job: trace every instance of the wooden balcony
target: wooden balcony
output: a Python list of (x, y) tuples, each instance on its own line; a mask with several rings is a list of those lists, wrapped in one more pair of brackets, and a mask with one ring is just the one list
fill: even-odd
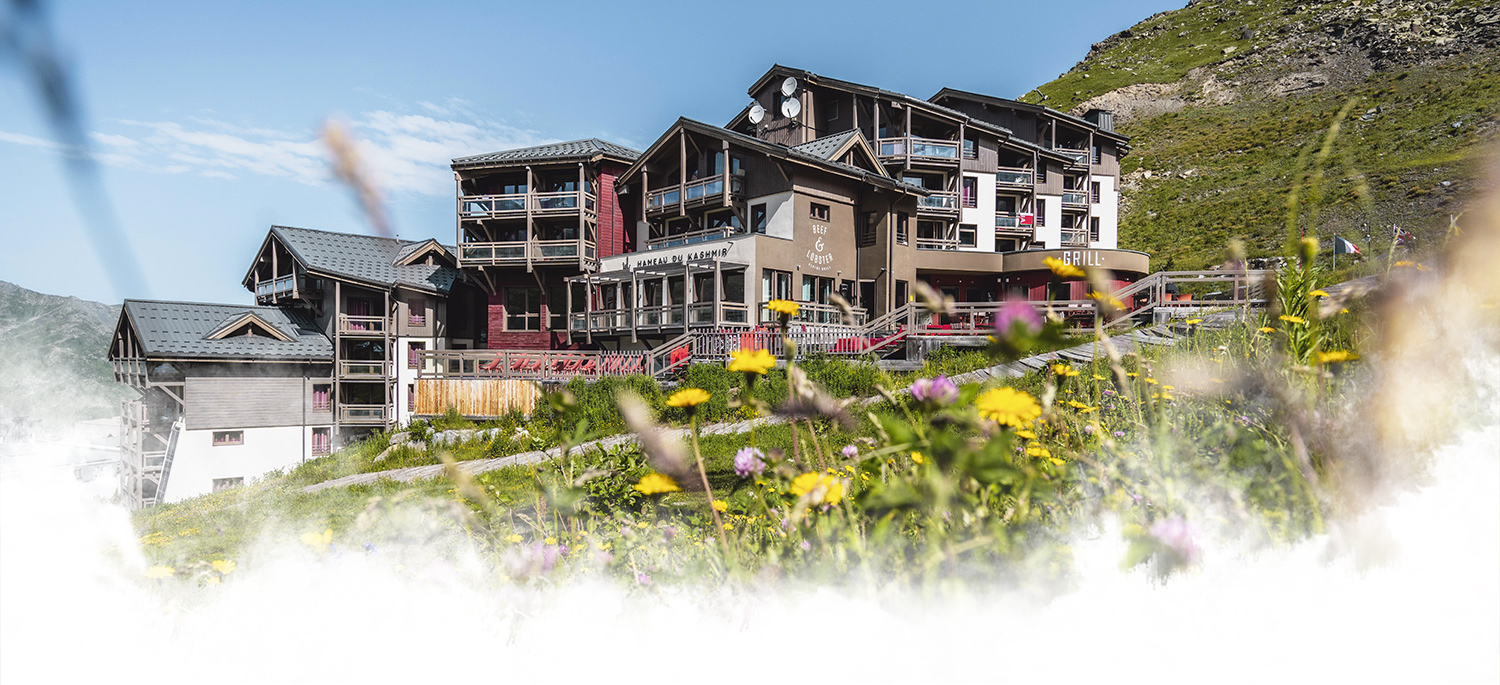
[(919, 250), (958, 250), (960, 246), (959, 242), (957, 238), (929, 238), (917, 237), (915, 240), (915, 248)]
[[(713, 204), (715, 200), (722, 204), (724, 200), (725, 190), (725, 175), (717, 175), (709, 178), (651, 191), (647, 194), (647, 215), (669, 215), (677, 211), (695, 207)], [(742, 192), (742, 179), (738, 176), (728, 176), (730, 201), (734, 201)]]
[(1089, 242), (1089, 232), (1085, 229), (1065, 229), (1061, 230), (1061, 242), (1063, 247), (1086, 247)]
[(1081, 191), (1067, 191), (1061, 194), (1062, 205), (1065, 210), (1081, 210), (1086, 211), (1090, 203), (1088, 194)]
[(996, 174), (996, 186), (1029, 189), (1034, 186), (1035, 176), (1033, 170), (1025, 168), (999, 167)]
[(877, 145), (877, 154), (882, 162), (901, 160), (924, 163), (952, 164), (956, 165), (960, 159), (960, 141), (923, 138), (913, 136), (879, 139)]
[(724, 226), (716, 228), (712, 228), (654, 237), (648, 237), (646, 244), (646, 250), (659, 249), (693, 244), (726, 238), (732, 235), (747, 235), (743, 229), (736, 229), (731, 226)]
[(926, 197), (917, 197), (917, 204), (918, 214), (953, 216), (959, 214), (959, 198), (957, 193), (942, 191), (935, 191)]
[(391, 406), (385, 405), (340, 404), (339, 409), (339, 423), (346, 424), (376, 425), (386, 423), (392, 415)]
[(510, 241), (498, 242), (461, 242), (458, 249), (460, 267), (487, 266), (504, 266), (546, 263), (561, 264), (576, 263), (581, 260), (591, 263), (597, 259), (597, 245), (592, 241), (581, 239)]
[(339, 377), (357, 381), (361, 379), (378, 380), (385, 379), (389, 375), (390, 367), (389, 363), (382, 360), (339, 360)]
[(459, 219), (522, 219), (529, 215), (549, 217), (577, 215), (580, 209), (591, 214), (597, 213), (598, 200), (596, 195), (581, 191), (563, 191), (559, 192), (534, 192), (496, 195), (466, 195), (459, 198)]
[(144, 358), (117, 358), (112, 361), (114, 377), (116, 382), (141, 390), (146, 388), (146, 362)]
[(389, 320), (385, 317), (373, 316), (356, 316), (341, 314), (338, 317), (337, 333), (342, 336), (365, 337), (384, 337), (391, 328)]
[(706, 302), (684, 305), (654, 305), (638, 307), (573, 313), (570, 318), (570, 329), (576, 333), (621, 334), (633, 332), (652, 332), (668, 329), (683, 329), (685, 320), (692, 327), (748, 326), (750, 306), (744, 303), (728, 302)]
[[(825, 326), (847, 326), (841, 309), (833, 305), (810, 302), (798, 302), (799, 306), (798, 314), (790, 318), (791, 325), (799, 324)], [(759, 322), (766, 324), (779, 323), (780, 314), (767, 308), (767, 304), (761, 303)], [(853, 326), (857, 327), (865, 325), (867, 315), (866, 310), (862, 308), (853, 308)]]
[(1063, 155), (1071, 160), (1070, 166), (1087, 166), (1090, 158), (1090, 153), (1088, 150), (1062, 147), (1054, 147), (1053, 152)]

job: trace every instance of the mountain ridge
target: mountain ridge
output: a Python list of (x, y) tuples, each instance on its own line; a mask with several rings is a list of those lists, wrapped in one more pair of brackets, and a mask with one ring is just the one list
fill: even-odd
[(120, 307), (72, 297), (44, 294), (0, 280), (0, 378), (6, 378), (6, 391), (0, 394), (0, 416), (34, 419), (49, 428), (60, 428), (79, 420), (117, 416), (119, 400), (135, 395), (129, 389), (114, 382), (112, 369), (106, 358), (110, 338), (118, 319)]

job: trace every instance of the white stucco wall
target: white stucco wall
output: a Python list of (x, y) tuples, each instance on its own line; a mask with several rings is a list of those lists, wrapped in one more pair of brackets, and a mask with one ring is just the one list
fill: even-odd
[(212, 443), (213, 430), (187, 430), (180, 433), (165, 492), (167, 502), (175, 502), (212, 492), (214, 479), (240, 477), (248, 484), (255, 478), (275, 469), (294, 467), (311, 456), (313, 427), (290, 426), (282, 427), (236, 429), (244, 431), (243, 445), (214, 447)]
[(1091, 217), (1098, 217), (1100, 225), (1099, 241), (1089, 243), (1090, 247), (1104, 249), (1116, 249), (1118, 245), (1118, 215), (1119, 195), (1116, 177), (1095, 175), (1091, 180), (1100, 184), (1100, 202), (1091, 204)]
[(412, 414), (407, 404), (407, 387), (415, 384), (418, 370), (408, 367), (408, 351), (412, 342), (424, 343), (427, 350), (445, 349), (444, 338), (410, 337), (398, 337), (393, 360), (396, 369), (395, 400), (395, 415), (398, 425), (404, 425), (411, 420)]
[(767, 228), (766, 235), (773, 237), (789, 240), (794, 239), (794, 194), (790, 191), (762, 197), (747, 201), (746, 206), (762, 203), (767, 204)]
[(1034, 241), (1043, 242), (1048, 249), (1055, 249), (1061, 247), (1062, 206), (1061, 195), (1047, 195), (1037, 194), (1036, 203), (1045, 202), (1045, 218), (1041, 212), (1037, 212), (1037, 224), (1034, 231)]
[(971, 251), (994, 252), (995, 248), (996, 175), (992, 173), (965, 173), (964, 176), (977, 178), (976, 189), (976, 208), (960, 208), (959, 224), (973, 224), (976, 228), (976, 247), (959, 249)]

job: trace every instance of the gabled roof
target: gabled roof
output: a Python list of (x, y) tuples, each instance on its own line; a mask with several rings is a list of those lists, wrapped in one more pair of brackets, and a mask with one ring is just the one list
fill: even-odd
[(213, 330), (204, 335), (205, 340), (219, 340), (230, 336), (235, 332), (242, 329), (259, 330), (261, 335), (271, 337), (286, 342), (290, 342), (294, 340), (295, 331), (289, 332), (274, 324), (267, 321), (256, 312), (251, 311), (232, 315), (225, 319)]
[(649, 157), (668, 143), (679, 129), (690, 131), (730, 141), (745, 148), (761, 152), (775, 158), (785, 159), (841, 175), (866, 181), (879, 186), (927, 196), (928, 191), (893, 179), (881, 169), (879, 173), (824, 158), (820, 155), (764, 140), (727, 129), (685, 118), (679, 118), (637, 161), (617, 178), (617, 184), (624, 184), (641, 169)]
[[(332, 361), (333, 345), (307, 313), (289, 308), (163, 301), (126, 300), (122, 308), (122, 320), (132, 327), (146, 358), (309, 361)], [(214, 339), (211, 334), (251, 316), (283, 334), (288, 340), (265, 336), (238, 336)]]
[(836, 162), (851, 150), (859, 150), (858, 154), (867, 165), (859, 167), (885, 176), (885, 170), (879, 163), (869, 142), (857, 128), (851, 130), (817, 139), (791, 148), (796, 151), (820, 157), (831, 162)]
[(440, 255), (450, 262), (454, 261), (454, 253), (434, 239), (428, 239), (423, 241), (407, 243), (399, 251), (395, 259), (395, 265), (400, 266), (413, 264), (428, 254), (433, 253)]
[(452, 159), (452, 165), (454, 169), (499, 165), (511, 165), (545, 161), (554, 162), (611, 158), (627, 163), (633, 162), (640, 156), (641, 152), (610, 142), (593, 138), (581, 140), (553, 143)]
[(1014, 109), (1036, 113), (1044, 113), (1069, 122), (1092, 131), (1100, 135), (1122, 142), (1128, 142), (1128, 137), (1112, 131), (1106, 131), (1088, 120), (1064, 112), (1040, 105), (959, 90), (945, 87), (928, 100), (935, 103), (950, 98), (969, 101), (999, 107)]
[[(356, 234), (331, 232), (284, 226), (272, 226), (266, 241), (277, 239), (309, 272), (380, 288), (403, 287), (441, 295), (447, 293), (459, 275), (458, 270), (448, 265), (400, 264), (401, 258), (410, 256), (430, 242), (452, 255), (457, 249), (438, 244), (434, 241), (409, 241)], [(252, 288), (253, 264), (242, 283)]]

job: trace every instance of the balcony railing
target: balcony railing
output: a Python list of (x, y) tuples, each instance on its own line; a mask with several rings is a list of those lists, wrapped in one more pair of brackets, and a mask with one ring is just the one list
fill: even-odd
[[(793, 324), (805, 324), (835, 326), (847, 326), (850, 322), (845, 322), (843, 312), (840, 308), (834, 305), (805, 302), (799, 302), (799, 312), (789, 320)], [(766, 304), (762, 303), (760, 311), (759, 322), (765, 324), (778, 323), (780, 319), (780, 314), (767, 308)], [(867, 317), (867, 311), (862, 308), (852, 308), (853, 316), (852, 325), (856, 327), (863, 326)]]
[(907, 158), (919, 160), (957, 161), (960, 157), (960, 145), (958, 141), (932, 139), (911, 136), (894, 138), (881, 138), (878, 142), (878, 155), (883, 158)]
[[(647, 203), (647, 211), (666, 211), (674, 205), (685, 204), (697, 204), (724, 194), (724, 176), (716, 175), (710, 178), (649, 192)], [(737, 176), (730, 176), (730, 195), (736, 195), (742, 192), (742, 179)]]
[(389, 323), (386, 318), (377, 316), (354, 316), (341, 314), (338, 318), (338, 333), (349, 335), (361, 335), (384, 336), (389, 327)]
[(997, 212), (995, 218), (995, 228), (1000, 229), (1020, 229), (1019, 217), (1015, 214)]
[(339, 419), (341, 423), (349, 423), (378, 424), (386, 422), (390, 413), (390, 407), (386, 405), (380, 405), (340, 404), (339, 409)]
[(1073, 163), (1078, 165), (1087, 164), (1090, 154), (1088, 150), (1058, 147), (1054, 147), (1053, 151), (1071, 159)]
[(376, 360), (340, 360), (339, 365), (340, 376), (348, 378), (386, 378), (388, 366), (386, 361)]
[(596, 259), (597, 252), (596, 245), (593, 241), (574, 239), (558, 240), (509, 241), (499, 242), (464, 242), (459, 245), (460, 260), (465, 265), (500, 265), (525, 264), (528, 260), (532, 262), (576, 262), (581, 254), (588, 260)]
[(996, 183), (1000, 185), (1012, 186), (1029, 187), (1034, 184), (1034, 175), (1032, 170), (1023, 168), (1012, 168), (1002, 167), (998, 169), (996, 176)]
[(259, 281), (255, 284), (255, 293), (258, 299), (274, 299), (284, 295), (289, 295), (295, 290), (295, 276), (288, 275), (271, 280)]
[(1087, 230), (1069, 229), (1064, 229), (1061, 233), (1061, 238), (1063, 246), (1072, 247), (1086, 246), (1089, 241), (1089, 235)]
[(917, 237), (915, 241), (915, 248), (921, 250), (955, 250), (959, 249), (959, 242), (957, 238), (929, 238)]
[(716, 227), (652, 238), (648, 238), (646, 245), (647, 250), (658, 249), (692, 244), (714, 240), (744, 233), (743, 229), (736, 229), (731, 226)]
[(1087, 193), (1081, 192), (1064, 192), (1061, 197), (1063, 206), (1087, 207), (1089, 203), (1089, 197)]
[(529, 206), (532, 214), (542, 215), (575, 213), (581, 207), (591, 211), (597, 211), (597, 195), (580, 191), (562, 191), (558, 192), (541, 192), (488, 195), (468, 195), (460, 197), (459, 208), (460, 218), (513, 218), (526, 215)]
[(690, 326), (703, 327), (749, 325), (750, 305), (737, 302), (703, 302), (686, 305), (656, 305), (573, 313), (570, 317), (570, 327), (573, 332), (620, 333), (632, 331), (632, 321), (636, 330), (654, 330), (664, 328), (682, 328), (685, 318)]
[(918, 210), (930, 212), (955, 213), (959, 212), (959, 199), (957, 193), (938, 191), (926, 197), (918, 197), (917, 202)]

